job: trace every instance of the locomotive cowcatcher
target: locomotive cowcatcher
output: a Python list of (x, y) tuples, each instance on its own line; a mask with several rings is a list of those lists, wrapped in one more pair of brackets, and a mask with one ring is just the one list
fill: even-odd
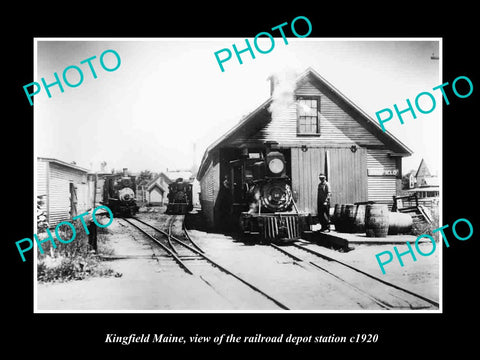
[(138, 212), (139, 208), (136, 203), (135, 199), (136, 187), (136, 176), (129, 176), (125, 167), (122, 174), (104, 175), (105, 180), (103, 190), (103, 200), (101, 203), (109, 207), (112, 211), (115, 217), (129, 217), (133, 216)]
[(291, 189), (291, 181), (287, 174), (287, 162), (284, 154), (278, 150), (267, 147), (266, 152), (261, 151), (252, 153), (246, 153), (238, 159), (230, 161), (231, 171), (231, 189), (233, 201), (232, 206), (232, 215), (238, 222), (241, 232), (250, 239), (257, 242), (268, 242), (287, 243), (300, 238), (304, 231), (310, 231), (311, 216), (307, 214), (299, 212), (296, 206)]

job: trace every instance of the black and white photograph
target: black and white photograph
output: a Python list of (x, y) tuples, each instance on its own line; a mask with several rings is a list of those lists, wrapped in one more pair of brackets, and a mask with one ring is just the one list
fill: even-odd
[(473, 9), (459, 3), (426, 8), (404, 2), (395, 6), (359, 4), (265, 4), (263, 11), (245, 4), (183, 4), (177, 9), (151, 4), (89, 4), (79, 5), (29, 4), (20, 12), (9, 12), (4, 24), (5, 103), (3, 214), (5, 234), (4, 279), (6, 350), (23, 357), (30, 347), (38, 358), (143, 356), (167, 357), (266, 356), (274, 358), (369, 356), (435, 357), (452, 348), (468, 354), (476, 342), (474, 324), (478, 244), (478, 207), (476, 183), (478, 76)]
[[(390, 311), (435, 312), (441, 310), (441, 237), (435, 230), (441, 225), (441, 125), (442, 92), (431, 90), (441, 83), (441, 38), (358, 39), (278, 38), (264, 36), (253, 43), (241, 38), (195, 39), (36, 39), (37, 79), (41, 78), (40, 92), (32, 96), (35, 103), (37, 234), (43, 245), (36, 250), (36, 312), (206, 311), (252, 311), (256, 312), (309, 311), (383, 312)], [(268, 55), (257, 51), (274, 48)]]

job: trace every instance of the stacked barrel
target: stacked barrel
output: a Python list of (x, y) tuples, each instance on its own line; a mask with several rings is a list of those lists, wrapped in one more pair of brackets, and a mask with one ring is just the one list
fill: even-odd
[(387, 204), (381, 204), (370, 203), (366, 204), (335, 204), (333, 215), (331, 220), (338, 232), (351, 233), (361, 233), (365, 232), (367, 237), (384, 237), (401, 233), (406, 233), (410, 232), (412, 225), (412, 219), (410, 215), (397, 212), (389, 212)]

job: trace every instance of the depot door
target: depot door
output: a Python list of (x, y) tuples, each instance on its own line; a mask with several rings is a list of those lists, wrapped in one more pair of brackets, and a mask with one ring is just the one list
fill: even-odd
[(317, 188), (319, 181), (318, 177), (319, 173), (325, 173), (330, 184), (332, 194), (331, 201), (332, 206), (337, 203), (342, 204), (366, 201), (368, 196), (366, 156), (366, 149), (358, 147), (353, 150), (350, 148), (334, 148), (323, 147), (306, 149), (296, 148), (292, 148), (291, 152), (292, 176), (292, 187), (299, 211), (317, 214)]

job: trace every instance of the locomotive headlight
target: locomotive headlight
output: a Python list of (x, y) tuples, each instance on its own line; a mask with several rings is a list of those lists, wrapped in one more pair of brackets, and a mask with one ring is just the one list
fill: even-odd
[(119, 200), (123, 201), (128, 202), (134, 199), (134, 193), (132, 189), (127, 187), (119, 190), (118, 194)]
[(278, 158), (273, 158), (273, 159), (269, 161), (268, 166), (269, 170), (273, 173), (276, 174), (280, 174), (284, 169), (284, 164), (282, 160)]

